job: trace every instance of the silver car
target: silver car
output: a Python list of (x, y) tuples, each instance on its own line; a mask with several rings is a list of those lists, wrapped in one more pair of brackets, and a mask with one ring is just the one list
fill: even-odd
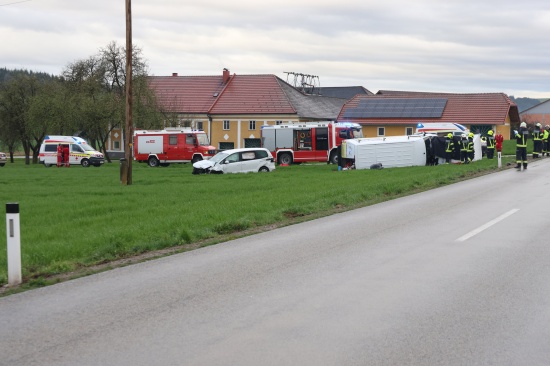
[(270, 172), (275, 169), (275, 165), (273, 157), (267, 148), (242, 148), (240, 149), (224, 150), (213, 156), (211, 159), (198, 161), (193, 164), (193, 174), (210, 173), (216, 174), (231, 173), (264, 172)]
[(0, 167), (2, 167), (6, 164), (7, 160), (7, 157), (5, 153), (1, 152), (0, 153)]

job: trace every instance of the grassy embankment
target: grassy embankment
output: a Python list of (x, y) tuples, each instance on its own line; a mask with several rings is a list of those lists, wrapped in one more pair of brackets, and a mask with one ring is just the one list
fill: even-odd
[[(477, 175), (496, 170), (497, 160), (484, 160), (468, 165), (451, 165), (337, 172), (334, 165), (319, 164), (278, 167), (274, 172), (265, 174), (215, 175), (192, 176), (190, 164), (151, 169), (143, 164), (133, 164), (133, 185), (121, 186), (118, 163), (97, 167), (46, 168), (40, 165), (25, 166), (22, 158), (0, 169), (0, 204), (17, 201), (20, 205), (20, 215), (24, 288), (39, 286), (57, 281), (56, 275), (75, 272), (80, 275), (93, 271), (92, 266), (172, 247), (171, 252), (188, 250), (240, 236), (275, 225), (279, 226), (368, 205), (459, 181)], [(0, 285), (7, 284), (6, 239), (5, 224), (0, 226)], [(515, 159), (508, 157), (502, 160), (505, 165)]]

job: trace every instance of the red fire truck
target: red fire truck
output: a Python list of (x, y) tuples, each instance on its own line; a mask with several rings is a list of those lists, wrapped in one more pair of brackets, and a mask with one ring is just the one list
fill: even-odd
[(159, 166), (167, 166), (171, 163), (181, 163), (194, 162), (205, 159), (210, 159), (216, 152), (214, 147), (210, 145), (208, 137), (204, 131), (200, 131), (189, 128), (174, 128), (176, 129), (154, 130), (136, 130), (134, 133), (133, 147), (134, 159), (139, 162), (147, 162), (149, 166), (154, 167)]
[(262, 126), (261, 134), (263, 147), (270, 150), (274, 158), (280, 164), (287, 164), (305, 162), (328, 162), (336, 164), (338, 162), (337, 147), (346, 139), (358, 138), (363, 137), (361, 126), (355, 123), (340, 123), (328, 121), (324, 122), (312, 122), (292, 123), (269, 126)]

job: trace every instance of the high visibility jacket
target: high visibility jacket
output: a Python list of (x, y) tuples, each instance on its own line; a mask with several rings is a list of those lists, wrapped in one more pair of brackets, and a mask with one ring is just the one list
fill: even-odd
[(461, 152), (462, 151), (467, 151), (468, 145), (468, 140), (466, 139), (461, 139), (460, 141), (459, 139), (459, 144)]
[(487, 136), (487, 148), (490, 149), (494, 149), (495, 147), (495, 138), (492, 136)]
[(550, 133), (548, 130), (544, 130), (543, 136), (542, 139), (544, 141), (548, 141), (548, 140)]
[(454, 143), (453, 139), (446, 138), (446, 152), (449, 153), (454, 151)]
[(516, 142), (516, 147), (520, 148), (527, 147), (528, 132), (527, 128), (523, 127), (515, 134)]
[(535, 129), (532, 134), (534, 142), (535, 141), (543, 140), (542, 139), (542, 135), (543, 135), (542, 131), (538, 128), (535, 128)]
[(468, 152), (472, 152), (473, 150), (473, 139), (469, 138), (467, 142), (466, 149)]

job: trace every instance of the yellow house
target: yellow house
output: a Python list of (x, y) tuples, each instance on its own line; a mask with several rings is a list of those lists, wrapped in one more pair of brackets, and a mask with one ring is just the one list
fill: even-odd
[(150, 77), (149, 82), (151, 88), (155, 91), (163, 112), (167, 117), (168, 124), (185, 125), (207, 132), (213, 146), (219, 149), (224, 149), (261, 146), (261, 126), (293, 122), (318, 121), (335, 120), (347, 99), (307, 94), (297, 89), (274, 75), (231, 75), (226, 68), (220, 76), (182, 76)]
[(504, 93), (486, 93), (464, 94), (386, 91), (380, 91), (375, 95), (357, 95), (344, 105), (338, 117), (338, 122), (352, 122), (361, 124), (363, 128), (363, 135), (367, 137), (409, 135), (414, 133), (419, 123), (441, 122), (458, 123), (465, 126), (475, 133), (484, 133), (490, 129), (494, 130), (498, 134), (502, 134), (505, 139), (510, 139), (511, 126), (521, 123), (517, 105)]

